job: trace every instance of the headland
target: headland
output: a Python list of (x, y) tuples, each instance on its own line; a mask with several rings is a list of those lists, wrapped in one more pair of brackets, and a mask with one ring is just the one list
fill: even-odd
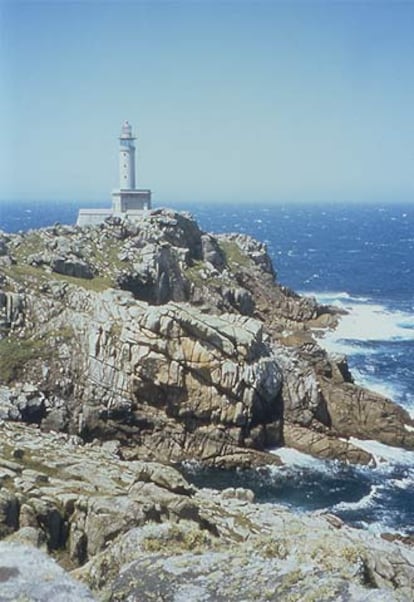
[[(335, 309), (299, 295), (279, 284), (265, 245), (240, 233), (216, 236), (202, 231), (191, 215), (160, 209), (142, 212), (132, 221), (112, 215), (100, 224), (83, 227), (56, 226), (0, 237), (1, 418), (2, 474), (2, 537), (47, 550), (88, 584), (98, 599), (149, 599), (159, 588), (159, 598), (193, 588), (193, 599), (300, 600), (387, 600), (410, 599), (414, 582), (413, 553), (404, 543), (386, 541), (350, 528), (333, 516), (296, 516), (277, 506), (256, 505), (249, 490), (231, 490), (221, 493), (193, 488), (177, 470), (181, 462), (196, 460), (205, 466), (232, 469), (278, 464), (277, 448), (286, 445), (321, 458), (370, 465), (375, 459), (355, 443), (359, 438), (414, 449), (414, 424), (407, 413), (389, 399), (355, 385), (344, 357), (328, 355), (318, 344), (313, 333), (334, 326), (340, 318)], [(171, 569), (171, 562), (186, 568), (180, 573)]]

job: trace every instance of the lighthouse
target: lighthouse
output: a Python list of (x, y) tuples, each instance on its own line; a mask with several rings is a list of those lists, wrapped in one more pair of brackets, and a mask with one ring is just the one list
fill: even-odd
[(113, 192), (112, 197), (114, 214), (131, 214), (131, 212), (140, 211), (151, 208), (151, 191), (147, 189), (136, 189), (135, 166), (135, 142), (136, 138), (132, 132), (132, 128), (128, 121), (124, 121), (119, 138), (119, 172), (120, 178), (119, 189)]
[(84, 226), (102, 223), (106, 219), (112, 217), (118, 217), (139, 220), (142, 215), (143, 211), (151, 208), (151, 190), (147, 189), (136, 189), (135, 164), (135, 143), (136, 137), (133, 135), (132, 128), (128, 121), (124, 121), (119, 138), (119, 189), (112, 192), (112, 209), (80, 209), (78, 214), (77, 225)]
[(135, 149), (134, 142), (136, 139), (132, 134), (132, 128), (128, 121), (125, 121), (122, 127), (119, 139), (120, 143), (119, 152), (120, 178), (120, 190), (131, 190), (135, 189)]

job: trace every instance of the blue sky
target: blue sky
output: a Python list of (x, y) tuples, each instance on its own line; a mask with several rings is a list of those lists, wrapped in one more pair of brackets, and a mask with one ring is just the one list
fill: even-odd
[(170, 201), (261, 202), (381, 202), (414, 201), (414, 2), (248, 1), (87, 1), (0, 1), (0, 199), (109, 200), (111, 190), (117, 186), (117, 138), (122, 121), (128, 118), (138, 134), (138, 185), (152, 188), (157, 205)]

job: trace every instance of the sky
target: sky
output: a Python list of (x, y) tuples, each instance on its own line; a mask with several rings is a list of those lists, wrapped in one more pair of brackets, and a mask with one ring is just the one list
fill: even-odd
[(152, 188), (154, 204), (165, 205), (168, 201), (233, 203), (328, 202), (414, 202), (414, 2), (380, 1), (248, 0), (106, 1), (40, 1), (0, 0), (0, 200), (76, 200), (109, 202), (111, 191), (118, 186), (118, 137), (123, 120), (129, 120), (137, 135), (137, 186)]

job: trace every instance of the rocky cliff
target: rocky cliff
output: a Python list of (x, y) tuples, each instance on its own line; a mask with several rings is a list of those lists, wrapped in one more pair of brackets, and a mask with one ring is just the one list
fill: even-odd
[(114, 219), (101, 226), (78, 228), (60, 226), (2, 237), (0, 313), (2, 340), (1, 396), (3, 417), (39, 423), (43, 430), (56, 430), (78, 435), (87, 441), (115, 439), (121, 442), (123, 457), (177, 461), (192, 457), (217, 466), (237, 466), (276, 461), (265, 450), (285, 443), (313, 455), (369, 463), (369, 455), (348, 443), (348, 437), (372, 438), (393, 445), (414, 447), (414, 434), (409, 416), (389, 400), (355, 386), (344, 358), (328, 357), (311, 336), (314, 329), (334, 326), (338, 317), (332, 308), (318, 306), (314, 300), (302, 297), (279, 285), (264, 245), (242, 235), (214, 236), (203, 232), (189, 215), (158, 209), (132, 224)]
[[(250, 506), (251, 494), (241, 492), (242, 501), (196, 491), (170, 466), (192, 458), (206, 465), (226, 468), (265, 465), (281, 462), (269, 449), (287, 445), (319, 457), (368, 464), (374, 459), (349, 439), (368, 438), (414, 449), (414, 425), (407, 413), (393, 402), (355, 385), (344, 357), (331, 357), (316, 343), (314, 332), (334, 327), (340, 315), (279, 285), (264, 244), (237, 234), (215, 236), (202, 232), (190, 215), (156, 209), (134, 224), (113, 219), (99, 226), (81, 228), (60, 226), (0, 237), (0, 449), (0, 535), (47, 549), (70, 569), (87, 563), (77, 574), (110, 600), (138, 599), (131, 582), (145, 580), (140, 599), (148, 601), (157, 589), (156, 575), (162, 573), (165, 587), (158, 599), (180, 599), (188, 582), (189, 599), (241, 599), (231, 574), (249, 573), (253, 589), (245, 599), (254, 599), (254, 591), (263, 582), (271, 593), (262, 599), (300, 599), (301, 586), (315, 596), (318, 579), (326, 572), (326, 599), (368, 599), (366, 586), (376, 587), (386, 601), (395, 586), (405, 599), (413, 583), (411, 556), (396, 544), (367, 544), (341, 524), (316, 518), (303, 521), (302, 537), (308, 540), (307, 552), (299, 556), (291, 516), (279, 509)], [(219, 590), (214, 579), (197, 594), (203, 570), (194, 568), (193, 550), (201, 551), (206, 574), (221, 574), (235, 595)], [(338, 554), (342, 544), (349, 554), (349, 571), (344, 573)], [(321, 543), (314, 542), (307, 529), (316, 529)], [(322, 549), (325, 535), (333, 544)], [(266, 532), (266, 547), (257, 534)], [(169, 590), (177, 592), (177, 598), (166, 595)], [(179, 574), (175, 564), (187, 567)], [(302, 564), (314, 567), (303, 573)], [(241, 544), (229, 554), (227, 547)], [(250, 558), (260, 548), (257, 561)], [(344, 528), (343, 540), (336, 535)]]

